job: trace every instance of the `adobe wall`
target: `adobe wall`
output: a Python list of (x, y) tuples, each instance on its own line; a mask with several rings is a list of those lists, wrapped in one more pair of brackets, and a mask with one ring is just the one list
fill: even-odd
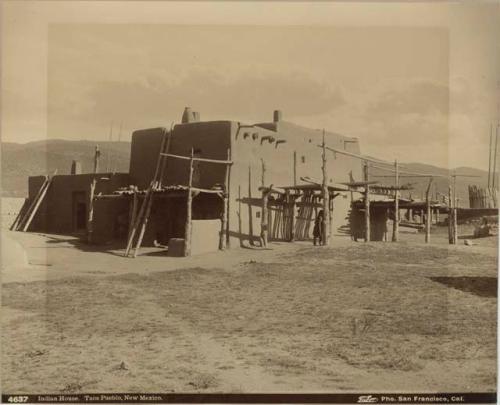
[[(54, 176), (50, 187), (30, 227), (31, 231), (66, 234), (73, 233), (74, 228), (73, 219), (73, 192), (84, 192), (87, 202), (90, 195), (90, 185), (95, 175), (98, 179), (95, 192), (97, 194), (99, 193), (108, 194), (120, 187), (127, 186), (130, 182), (129, 175), (125, 173), (98, 173), (100, 174), (60, 175)], [(45, 180), (45, 176), (35, 176), (29, 178), (29, 199), (32, 200)], [(107, 229), (114, 224), (114, 218), (103, 217), (101, 222), (103, 229)], [(110, 180), (102, 180), (107, 177)]]
[[(202, 157), (214, 159), (227, 159), (227, 150), (230, 146), (230, 129), (231, 125), (229, 121), (210, 121), (176, 125), (172, 131), (169, 149), (169, 153), (185, 156), (190, 156), (192, 148), (199, 151)], [(135, 131), (132, 136), (130, 171), (131, 182), (141, 189), (147, 189), (154, 175), (163, 136), (163, 128), (150, 129)], [(188, 185), (189, 161), (172, 158), (167, 158), (163, 179), (163, 185)], [(217, 183), (224, 183), (224, 166), (203, 162), (199, 165), (200, 178), (197, 186), (211, 188)]]
[[(231, 137), (233, 165), (231, 169), (230, 206), (230, 244), (246, 245), (252, 241), (258, 242), (260, 234), (261, 193), (258, 189), (262, 184), (262, 160), (265, 164), (264, 183), (267, 187), (272, 184), (276, 187), (290, 185), (294, 183), (294, 151), (297, 156), (296, 175), (298, 184), (305, 184), (299, 178), (307, 176), (321, 183), (322, 175), (321, 148), (317, 147), (322, 142), (322, 132), (301, 127), (285, 122), (279, 122), (250, 127), (239, 127), (237, 123), (232, 123)], [(355, 179), (361, 180), (361, 164), (358, 159), (338, 154), (334, 158), (333, 153), (327, 152), (328, 171), (331, 183), (348, 182), (351, 170)], [(350, 196), (346, 192), (345, 197), (341, 196), (334, 199), (333, 225), (332, 229), (335, 234), (338, 227), (347, 223), (346, 219), (350, 204)], [(344, 141), (353, 139), (326, 132), (326, 145), (344, 150)], [(345, 143), (345, 150), (354, 153), (360, 153), (359, 143)], [(275, 142), (271, 143), (261, 138), (267, 136), (274, 136)], [(276, 140), (285, 140), (285, 143), (276, 144)]]

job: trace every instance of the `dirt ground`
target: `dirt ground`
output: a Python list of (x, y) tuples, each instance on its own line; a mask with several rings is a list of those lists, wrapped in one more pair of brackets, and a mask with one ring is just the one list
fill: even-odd
[(30, 266), (2, 266), (2, 392), (7, 393), (145, 392), (286, 392), (495, 391), (496, 383), (497, 236), (477, 240), (475, 246), (448, 246), (444, 231), (434, 233), (432, 245), (424, 245), (422, 234), (401, 234), (401, 243), (352, 242), (346, 237), (335, 236), (330, 247), (314, 247), (307, 243), (273, 243), (268, 250), (238, 249), (188, 258), (169, 258), (157, 249), (147, 249), (136, 260), (122, 257), (120, 249), (111, 246), (99, 250), (79, 243), (76, 238), (7, 232), (26, 249)]

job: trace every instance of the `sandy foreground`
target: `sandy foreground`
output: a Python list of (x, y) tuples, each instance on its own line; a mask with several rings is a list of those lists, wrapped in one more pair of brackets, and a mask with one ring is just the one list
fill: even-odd
[(236, 249), (188, 258), (169, 258), (159, 249), (144, 249), (137, 259), (123, 258), (120, 247), (90, 247), (71, 237), (2, 231), (9, 242), (26, 250), (28, 264), (13, 259), (2, 265), (2, 392), (9, 393), (146, 392), (396, 392), (495, 391), (496, 383), (497, 236), (477, 240), (478, 246), (448, 246), (444, 232), (433, 236), (432, 245), (423, 244), (423, 235), (403, 234), (401, 243), (355, 243), (344, 237), (334, 236), (331, 247), (314, 247), (307, 243), (272, 243), (269, 249)]

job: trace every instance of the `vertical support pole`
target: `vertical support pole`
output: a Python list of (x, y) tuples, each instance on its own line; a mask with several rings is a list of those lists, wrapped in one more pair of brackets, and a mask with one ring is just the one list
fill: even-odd
[[(220, 249), (224, 251), (227, 247), (228, 227), (228, 218), (229, 212), (228, 208), (229, 198), (229, 175), (230, 165), (228, 162), (225, 166), (225, 172), (223, 202), (223, 209), (221, 229), (220, 238)], [(227, 160), (230, 161), (230, 148), (227, 151)]]
[(132, 230), (136, 221), (138, 204), (138, 197), (137, 192), (138, 190), (136, 186), (134, 186), (133, 193), (133, 199), (129, 217), (129, 223), (128, 236), (127, 240), (129, 239), (132, 232)]
[(96, 184), (97, 182), (95, 177), (94, 177), (90, 185), (89, 200), (88, 216), (87, 225), (87, 241), (89, 244), (93, 243), (93, 221), (94, 203), (94, 199)]
[(142, 242), (146, 229), (149, 219), (153, 202), (155, 188), (153, 187), (150, 194), (149, 195), (149, 199), (142, 204), (147, 204), (144, 216), (142, 220), (141, 228), (139, 233), (138, 238), (134, 252), (133, 257), (137, 257), (138, 252)]
[(399, 172), (398, 163), (395, 159), (395, 184), (396, 190), (395, 188), (394, 207), (394, 215), (393, 228), (392, 241), (396, 243), (399, 239), (399, 223), (400, 219), (399, 210)]
[(93, 170), (94, 174), (99, 172), (100, 151), (98, 145), (95, 146), (94, 162), (94, 166)]
[(448, 228), (449, 244), (454, 244), (453, 229), (453, 208), (452, 201), (453, 203), (452, 192), (452, 187), (450, 183), (448, 192), (449, 196), (448, 209)]
[(261, 243), (262, 247), (267, 247), (268, 241), (268, 214), (269, 216), (268, 209), (268, 198), (271, 187), (272, 188), (272, 184), (269, 190), (262, 188), (262, 202), (261, 225)]
[(439, 208), (438, 206), (435, 210), (435, 216), (436, 224), (438, 225), (440, 222), (440, 213)]
[(322, 245), (328, 246), (330, 241), (329, 228), (329, 195), (327, 175), (327, 164), (326, 151), (325, 136), (325, 132), (323, 129), (322, 152), (322, 191), (323, 205), (322, 234), (323, 238)]
[(365, 242), (369, 242), (370, 240), (371, 235), (370, 222), (370, 208), (369, 187), (368, 183), (369, 179), (369, 172), (368, 163), (369, 162), (365, 161), (364, 166), (364, 179), (366, 183), (365, 188), (365, 197), (364, 201), (365, 209)]
[(295, 202), (296, 196), (291, 196), (290, 207), (290, 240), (292, 243), (295, 239), (295, 209), (296, 205)]
[(457, 244), (458, 240), (458, 235), (457, 216), (457, 211), (458, 201), (456, 187), (456, 173), (453, 177), (453, 229), (453, 244)]
[(433, 181), (433, 179), (431, 176), (426, 192), (426, 220), (425, 224), (426, 226), (425, 243), (430, 243), (430, 239), (431, 225), (432, 219), (430, 199), (430, 193), (431, 185)]
[(297, 184), (297, 153), (298, 152), (294, 151), (293, 156), (293, 183), (295, 187)]
[[(496, 164), (497, 156), (498, 136), (498, 131), (499, 125), (497, 124), (496, 128), (495, 145), (493, 158), (493, 162), (492, 171), (493, 171), (492, 176), (492, 187), (495, 191), (496, 176), (496, 172), (497, 162)], [(495, 192), (495, 196), (496, 194), (496, 192), (494, 191)]]
[(192, 200), (193, 196), (192, 191), (193, 166), (194, 158), (194, 149), (191, 149), (191, 156), (189, 170), (188, 188), (186, 214), (185, 231), (184, 256), (190, 256), (191, 252), (191, 243), (192, 221)]
[(491, 160), (492, 148), (493, 130), (493, 123), (490, 123), (490, 133), (489, 152), (489, 160), (488, 179), (488, 189), (490, 188), (491, 180)]
[(133, 242), (137, 229), (140, 224), (140, 222), (144, 215), (146, 208), (147, 202), (151, 193), (153, 192), (153, 181), (152, 181), (146, 192), (144, 199), (142, 203), (135, 221), (133, 224), (132, 230), (129, 236), (125, 253), (124, 257), (128, 257), (133, 244)]

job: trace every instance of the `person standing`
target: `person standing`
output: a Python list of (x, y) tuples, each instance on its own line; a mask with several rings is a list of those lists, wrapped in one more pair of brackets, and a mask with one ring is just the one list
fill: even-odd
[(323, 210), (320, 210), (315, 220), (313, 231), (313, 243), (315, 247), (317, 244), (317, 242), (321, 245), (323, 241), (323, 228), (322, 226), (324, 214)]

